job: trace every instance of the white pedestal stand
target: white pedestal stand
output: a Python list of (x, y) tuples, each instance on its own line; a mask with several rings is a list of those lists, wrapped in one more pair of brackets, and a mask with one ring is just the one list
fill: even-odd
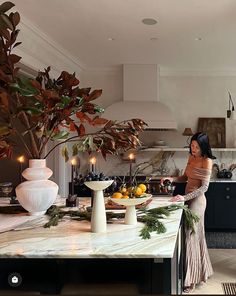
[(112, 184), (113, 180), (110, 180), (106, 181), (93, 181), (85, 182), (86, 186), (94, 191), (93, 203), (91, 221), (91, 231), (95, 233), (102, 233), (106, 232), (107, 226), (106, 215), (104, 197), (103, 190), (110, 186)]

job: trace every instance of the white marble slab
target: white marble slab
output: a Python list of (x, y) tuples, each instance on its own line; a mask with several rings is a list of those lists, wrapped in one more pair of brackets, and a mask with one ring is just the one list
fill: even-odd
[[(91, 233), (90, 228), (90, 223), (86, 221), (73, 221), (66, 217), (57, 227), (45, 228), (41, 226), (36, 226), (32, 229), (16, 230), (5, 232), (0, 234), (0, 258), (12, 257), (41, 258), (172, 258), (176, 242), (182, 210), (178, 210), (171, 213), (170, 217), (163, 220), (168, 232), (161, 234), (152, 234), (150, 240), (143, 240), (139, 235), (143, 225), (141, 222), (134, 226), (130, 225), (125, 225), (122, 219), (117, 220), (111, 224), (107, 224), (107, 233)], [(169, 197), (155, 197), (150, 205), (152, 207), (158, 207), (170, 204)], [(0, 219), (3, 217), (0, 214)]]

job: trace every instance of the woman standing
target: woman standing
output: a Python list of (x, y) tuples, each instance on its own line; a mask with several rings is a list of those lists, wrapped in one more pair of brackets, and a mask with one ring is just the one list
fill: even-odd
[(183, 176), (172, 178), (162, 178), (161, 183), (166, 179), (168, 179), (173, 182), (187, 181), (185, 192), (185, 195), (179, 195), (173, 196), (171, 200), (172, 202), (185, 201), (191, 211), (197, 214), (200, 219), (198, 223), (195, 226), (195, 233), (188, 229), (185, 229), (185, 269), (184, 292), (189, 292), (194, 289), (196, 284), (200, 284), (202, 282), (206, 282), (208, 278), (213, 274), (213, 271), (208, 252), (205, 238), (204, 221), (204, 215), (206, 207), (206, 198), (204, 194), (208, 189), (212, 168), (212, 159), (216, 159), (212, 154), (208, 136), (204, 133), (199, 132), (192, 136), (190, 144), (190, 154), (186, 168)]

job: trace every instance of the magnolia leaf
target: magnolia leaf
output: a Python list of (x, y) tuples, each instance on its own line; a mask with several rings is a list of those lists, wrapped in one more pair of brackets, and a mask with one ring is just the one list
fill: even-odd
[(5, 39), (9, 41), (11, 38), (9, 30), (5, 29), (1, 29), (0, 33)]
[(11, 54), (9, 55), (9, 59), (10, 59), (13, 64), (14, 62), (14, 64), (19, 62), (21, 59), (21, 57), (15, 54)]
[(61, 96), (61, 103), (62, 107), (64, 107), (68, 106), (71, 101), (71, 97), (67, 96)]
[(18, 12), (14, 12), (16, 13), (13, 13), (12, 17), (12, 21), (15, 27), (19, 24), (20, 20), (20, 16)]
[(74, 122), (70, 122), (69, 130), (72, 132), (75, 132), (76, 131), (75, 124)]
[(9, 135), (10, 134), (10, 130), (9, 130), (8, 126), (4, 125), (0, 125), (0, 134), (1, 138), (3, 136)]
[(27, 97), (28, 96), (34, 96), (38, 94), (38, 90), (34, 88), (28, 88), (28, 89), (20, 87), (21, 86), (17, 83), (10, 83), (10, 87), (12, 90), (19, 91), (20, 94)]
[(79, 136), (79, 137), (83, 137), (85, 134), (85, 128), (83, 124), (80, 124), (78, 128), (76, 124), (75, 127)]
[(102, 89), (98, 90), (96, 90), (92, 91), (92, 93), (88, 95), (86, 99), (87, 101), (91, 101), (96, 99), (101, 96), (102, 92)]
[(26, 112), (27, 114), (36, 116), (39, 115), (43, 114), (43, 110), (42, 112), (39, 108), (29, 107), (26, 106), (21, 108), (18, 110), (22, 110)]
[(72, 147), (72, 156), (76, 156), (77, 155), (79, 151), (78, 146), (78, 144), (74, 144)]
[(60, 131), (60, 132), (53, 135), (52, 138), (53, 140), (66, 139), (68, 138), (69, 134), (69, 132), (65, 131)]
[(95, 106), (94, 109), (95, 112), (98, 113), (104, 113), (105, 109), (99, 106)]
[(0, 94), (0, 105), (4, 106), (6, 109), (7, 111), (9, 106), (9, 101), (7, 92), (3, 92), (1, 93)]
[(17, 42), (13, 45), (13, 49), (14, 48), (20, 45), (22, 42)]
[(69, 155), (67, 146), (65, 146), (63, 147), (61, 152), (63, 157), (64, 157), (66, 162), (69, 160)]
[(102, 125), (106, 124), (109, 120), (107, 119), (96, 116), (97, 117), (94, 117), (91, 123), (93, 125)]
[(9, 10), (13, 7), (15, 6), (15, 4), (9, 1), (7, 1), (3, 3), (0, 5), (0, 13), (2, 14)]
[(3, 26), (5, 22), (5, 28), (9, 28), (12, 32), (14, 29), (14, 27), (11, 21), (7, 15), (5, 14), (0, 14), (0, 19), (2, 20)]

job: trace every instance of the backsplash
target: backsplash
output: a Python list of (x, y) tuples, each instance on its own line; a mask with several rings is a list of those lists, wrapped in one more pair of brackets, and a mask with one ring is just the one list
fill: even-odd
[[(135, 156), (135, 163), (132, 163), (132, 173), (138, 171), (138, 175), (181, 175), (185, 169), (189, 154), (188, 151), (167, 152), (155, 151), (139, 151)], [(130, 171), (130, 163), (122, 159), (122, 156), (107, 156), (107, 160), (105, 160), (99, 155), (95, 155), (97, 160), (96, 163), (96, 172), (103, 172), (107, 175), (113, 176), (114, 175), (129, 175)], [(220, 169), (229, 169), (230, 166), (235, 163), (236, 165), (236, 152), (225, 152), (213, 151), (213, 153), (217, 158), (213, 161), (219, 166)], [(89, 170), (89, 158), (80, 155), (81, 161), (80, 173), (87, 173)], [(216, 178), (216, 172), (217, 171), (213, 170), (212, 176)], [(236, 177), (236, 168), (233, 172), (233, 178)]]

